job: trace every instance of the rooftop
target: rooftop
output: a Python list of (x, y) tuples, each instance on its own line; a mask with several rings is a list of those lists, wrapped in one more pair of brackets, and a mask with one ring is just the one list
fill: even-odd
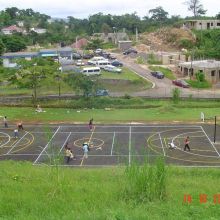
[(179, 64), (182, 65), (190, 67), (191, 65), (195, 67), (204, 68), (220, 68), (220, 61), (212, 60), (200, 60), (202, 61), (199, 61), (185, 62)]

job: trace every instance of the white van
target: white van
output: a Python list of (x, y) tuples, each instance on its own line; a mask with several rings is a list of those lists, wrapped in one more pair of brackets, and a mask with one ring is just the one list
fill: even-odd
[(110, 62), (107, 60), (101, 60), (96, 62), (96, 66), (101, 67), (99, 68), (104, 68), (105, 66), (110, 65)]
[(83, 72), (81, 73), (88, 76), (93, 75), (100, 75), (101, 73), (100, 67), (87, 67), (83, 68), (81, 72)]
[(92, 59), (88, 60), (88, 64), (91, 65), (96, 65), (96, 62), (104, 60), (105, 61), (109, 61), (107, 60), (103, 57), (99, 56), (100, 57), (96, 56), (98, 57), (93, 57)]
[(112, 72), (121, 73), (122, 70), (121, 69), (116, 67), (112, 65), (107, 65), (104, 67), (104, 71), (105, 70), (109, 72)]

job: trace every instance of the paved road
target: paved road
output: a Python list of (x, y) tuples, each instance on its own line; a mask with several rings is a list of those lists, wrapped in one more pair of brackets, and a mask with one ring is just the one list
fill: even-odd
[[(161, 80), (156, 78), (151, 75), (149, 70), (148, 70), (142, 65), (136, 64), (133, 59), (128, 56), (120, 55), (115, 54), (118, 60), (119, 60), (127, 67), (131, 69), (135, 72), (140, 76), (144, 78), (145, 78), (153, 83), (153, 87), (152, 88), (145, 91), (133, 93), (132, 95), (135, 96), (157, 97), (172, 97), (172, 92), (173, 88), (177, 88), (172, 83), (172, 81), (166, 78)], [(190, 96), (198, 98), (220, 98), (220, 89), (201, 90), (189, 88), (182, 88), (178, 87), (180, 89), (181, 93), (181, 97), (188, 97)]]

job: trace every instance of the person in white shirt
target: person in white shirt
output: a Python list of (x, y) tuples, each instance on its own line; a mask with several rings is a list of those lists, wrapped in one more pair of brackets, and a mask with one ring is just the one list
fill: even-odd
[(85, 142), (84, 144), (83, 142), (83, 146), (84, 158), (86, 158), (87, 160), (88, 156), (89, 146), (87, 142)]

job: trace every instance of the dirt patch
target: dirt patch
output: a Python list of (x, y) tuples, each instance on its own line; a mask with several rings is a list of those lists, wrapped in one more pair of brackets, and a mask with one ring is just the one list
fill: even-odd
[(154, 32), (141, 34), (140, 37), (142, 44), (140, 45), (141, 49), (140, 48), (140, 52), (142, 48), (147, 48), (149, 52), (149, 46), (151, 50), (158, 51), (170, 51), (170, 52), (179, 50), (181, 49), (179, 45), (182, 39), (186, 39), (194, 43), (196, 39), (194, 35), (191, 31), (187, 29), (173, 28), (162, 28)]

